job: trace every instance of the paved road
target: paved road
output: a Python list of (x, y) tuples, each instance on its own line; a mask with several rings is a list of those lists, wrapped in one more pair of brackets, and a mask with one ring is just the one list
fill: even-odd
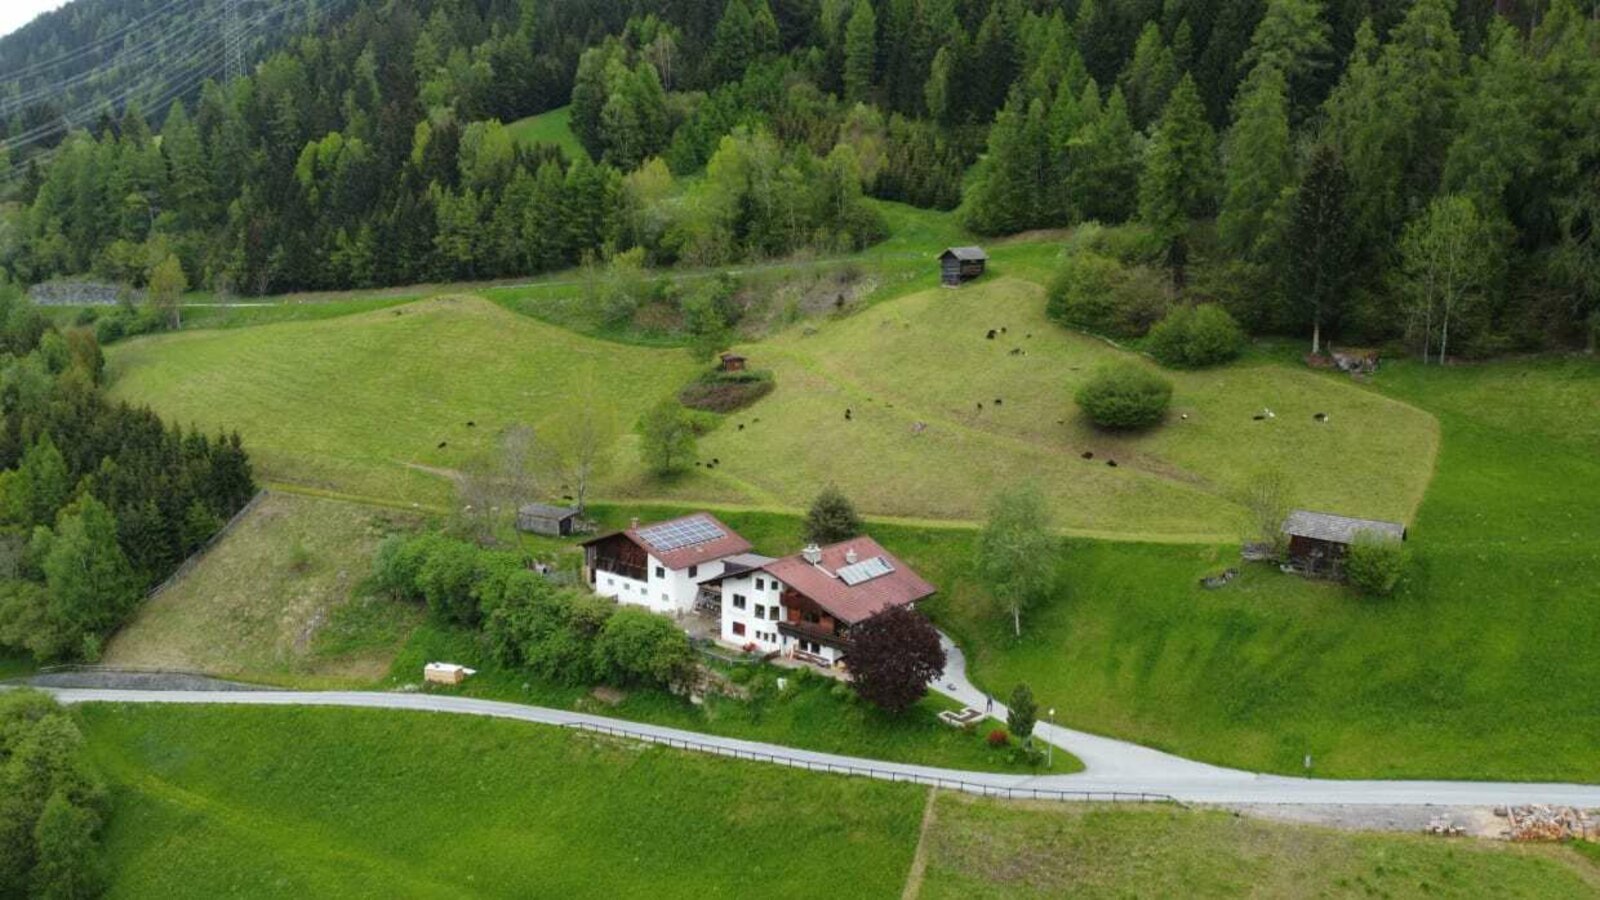
[(813, 768), (872, 769), (874, 777), (903, 780), (963, 782), (971, 792), (999, 789), (1162, 794), (1188, 802), (1228, 804), (1296, 804), (1481, 806), (1533, 802), (1600, 807), (1600, 785), (1403, 781), (1333, 781), (1261, 776), (1192, 763), (1140, 748), (1061, 729), (1051, 735), (1083, 757), (1089, 769), (1076, 775), (1035, 776), (972, 772), (876, 761), (727, 738), (561, 710), (457, 697), (422, 694), (362, 692), (235, 692), (57, 689), (49, 691), (65, 703), (95, 702), (355, 707), (488, 716), (552, 725), (596, 727), (655, 742), (689, 742), (722, 754), (769, 758), (786, 764)]

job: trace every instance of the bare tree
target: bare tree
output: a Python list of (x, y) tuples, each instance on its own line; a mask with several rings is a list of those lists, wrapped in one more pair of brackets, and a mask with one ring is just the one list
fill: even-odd
[(558, 484), (573, 497), (574, 505), (581, 511), (585, 510), (590, 490), (610, 469), (619, 432), (615, 417), (598, 403), (587, 401), (593, 392), (589, 391), (540, 431), (534, 446), (536, 471), (549, 483)]
[(1282, 530), (1283, 523), (1292, 507), (1292, 484), (1286, 473), (1278, 469), (1261, 469), (1250, 478), (1240, 499), (1247, 513), (1245, 541), (1269, 546), (1275, 556), (1281, 556), (1285, 548), (1285, 540)]

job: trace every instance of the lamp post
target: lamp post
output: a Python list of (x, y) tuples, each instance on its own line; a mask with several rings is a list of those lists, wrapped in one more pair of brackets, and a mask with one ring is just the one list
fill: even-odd
[[(1047, 769), (1053, 768), (1053, 741), (1047, 739)], [(1054, 728), (1056, 711), (1054, 707), (1048, 708), (1048, 714), (1052, 728)]]

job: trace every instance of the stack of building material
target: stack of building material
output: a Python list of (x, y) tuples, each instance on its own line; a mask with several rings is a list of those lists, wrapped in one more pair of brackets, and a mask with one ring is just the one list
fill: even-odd
[(1557, 842), (1575, 839), (1584, 840), (1600, 840), (1600, 824), (1590, 812), (1570, 807), (1556, 807), (1538, 804), (1495, 809), (1496, 814), (1504, 814), (1510, 826), (1507, 832), (1509, 839), (1516, 842)]

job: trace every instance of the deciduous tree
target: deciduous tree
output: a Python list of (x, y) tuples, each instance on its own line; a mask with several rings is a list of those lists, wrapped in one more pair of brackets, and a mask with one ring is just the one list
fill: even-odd
[(836, 485), (828, 484), (814, 499), (808, 510), (803, 527), (805, 540), (820, 545), (828, 545), (849, 539), (862, 533), (865, 527), (850, 501)]
[(1051, 517), (1041, 492), (1034, 485), (1021, 485), (1001, 491), (991, 502), (988, 520), (978, 540), (976, 568), (999, 607), (1012, 617), (1015, 635), (1020, 637), (1022, 612), (1046, 599), (1053, 589), (1060, 551), (1060, 541), (1053, 532)]
[(946, 658), (938, 633), (922, 614), (907, 606), (891, 606), (850, 628), (849, 660), (852, 686), (862, 698), (891, 713), (899, 713), (911, 707), (925, 696), (928, 684), (943, 672)]

